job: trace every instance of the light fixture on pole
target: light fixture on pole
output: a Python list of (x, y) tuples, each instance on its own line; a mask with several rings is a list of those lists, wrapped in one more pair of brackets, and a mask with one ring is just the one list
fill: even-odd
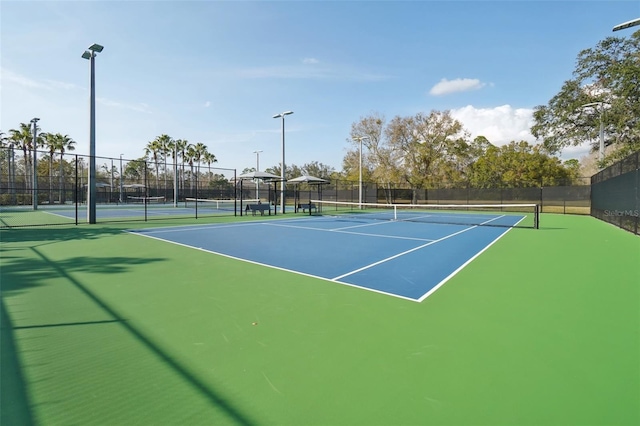
[[(256, 154), (256, 172), (258, 172), (260, 171), (259, 162), (259, 154), (264, 151), (260, 150), (257, 150), (252, 152)], [(260, 199), (259, 194), (259, 179), (256, 179), (256, 199), (258, 200)]]
[(359, 209), (362, 209), (362, 205), (363, 201), (362, 196), (363, 189), (362, 166), (362, 140), (366, 139), (370, 139), (370, 137), (368, 136), (362, 136), (360, 137), (355, 137), (352, 139), (357, 140), (358, 140), (360, 145), (359, 146)]
[(612, 31), (617, 31), (621, 30), (635, 26), (640, 25), (640, 18), (637, 18), (614, 26)]
[(600, 115), (599, 119), (600, 123), (599, 128), (599, 161), (601, 164), (604, 159), (605, 150), (604, 137), (604, 123), (603, 121), (604, 105), (607, 102), (593, 102), (586, 104), (582, 105), (581, 108), (594, 107), (599, 107), (599, 115)]
[(286, 111), (282, 113), (274, 115), (273, 118), (282, 118), (282, 152), (281, 175), (281, 193), (280, 197), (281, 201), (281, 213), (284, 214), (285, 212), (285, 150), (285, 116), (288, 115), (293, 114), (293, 111)]
[(96, 224), (96, 164), (95, 155), (96, 151), (95, 142), (95, 58), (96, 54), (102, 52), (103, 46), (97, 44), (93, 44), (82, 54), (82, 58), (90, 60), (90, 140), (88, 188), (87, 205), (87, 221), (91, 224)]
[(32, 204), (33, 210), (37, 210), (38, 206), (38, 192), (37, 169), (37, 122), (41, 119), (37, 118), (33, 118), (30, 122), (32, 123), (33, 133), (32, 131), (33, 139), (32, 143), (33, 147), (33, 169), (32, 200)]

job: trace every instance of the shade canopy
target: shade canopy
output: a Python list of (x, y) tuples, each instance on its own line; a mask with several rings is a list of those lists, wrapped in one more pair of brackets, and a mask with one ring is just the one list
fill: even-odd
[(304, 175), (290, 180), (288, 180), (288, 183), (294, 183), (294, 184), (298, 183), (319, 184), (326, 184), (331, 183), (328, 181), (317, 177), (306, 175)]
[(280, 176), (274, 175), (270, 173), (264, 172), (253, 171), (251, 172), (245, 173), (238, 176), (238, 179), (243, 180), (251, 179), (274, 180), (280, 180), (281, 178)]

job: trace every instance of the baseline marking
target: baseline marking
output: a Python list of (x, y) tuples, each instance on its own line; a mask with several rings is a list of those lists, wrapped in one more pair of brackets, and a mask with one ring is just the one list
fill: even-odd
[(135, 235), (155, 240), (205, 252), (217, 255), (231, 259), (269, 268), (317, 279), (329, 282), (369, 291), (380, 294), (414, 302), (418, 302), (418, 300), (416, 299), (400, 295), (366, 287), (348, 283), (333, 280), (328, 278), (276, 266), (242, 258), (206, 249), (153, 236), (129, 231), (123, 231)]

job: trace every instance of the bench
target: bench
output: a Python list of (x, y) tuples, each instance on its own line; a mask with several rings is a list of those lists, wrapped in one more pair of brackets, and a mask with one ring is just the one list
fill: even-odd
[(310, 214), (312, 209), (316, 211), (317, 213), (317, 208), (315, 204), (311, 203), (306, 203), (304, 204), (300, 204), (298, 205), (298, 209), (302, 209), (303, 213), (305, 213), (307, 209), (308, 209)]
[(247, 208), (252, 211), (252, 215), (254, 215), (255, 216), (257, 211), (260, 211), (262, 216), (265, 213), (263, 212), (268, 211), (269, 216), (271, 214), (270, 205), (268, 204), (250, 204), (246, 206), (248, 207)]

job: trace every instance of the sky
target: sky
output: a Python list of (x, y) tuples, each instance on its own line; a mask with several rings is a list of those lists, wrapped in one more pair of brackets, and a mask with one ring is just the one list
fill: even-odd
[[(38, 116), (41, 131), (67, 134), (77, 142), (75, 153), (89, 154), (89, 110), (90, 64), (80, 56), (94, 42), (105, 47), (96, 58), (96, 156), (131, 159), (142, 157), (147, 143), (162, 134), (194, 143), (203, 142), (218, 159), (216, 166), (239, 170), (260, 164), (260, 170), (280, 164), (282, 157), (282, 120), (272, 116), (285, 111), (295, 112), (285, 118), (285, 165), (299, 165), (317, 161), (341, 171), (352, 123), (372, 113), (391, 118), (447, 110), (474, 136), (483, 135), (496, 145), (522, 140), (537, 143), (529, 131), (534, 107), (546, 104), (572, 75), (578, 53), (611, 36), (630, 37), (631, 29), (613, 33), (614, 25), (640, 17), (640, 1), (276, 1), (0, 1), (0, 130), (5, 133)], [(583, 146), (563, 150), (562, 159), (581, 158), (589, 150)]]

